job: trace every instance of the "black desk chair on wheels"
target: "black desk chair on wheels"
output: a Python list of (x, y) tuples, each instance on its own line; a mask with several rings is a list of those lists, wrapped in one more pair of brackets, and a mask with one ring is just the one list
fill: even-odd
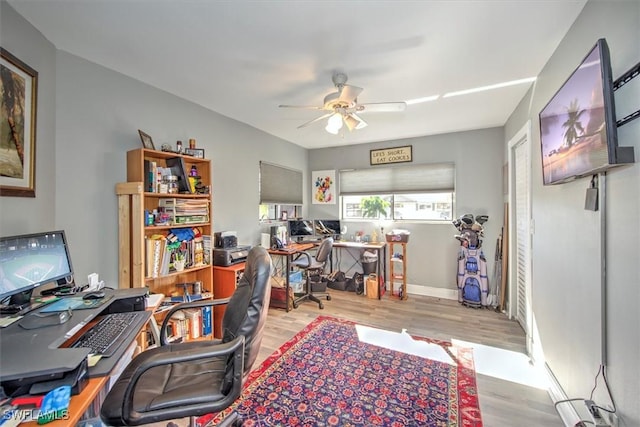
[[(261, 344), (270, 298), (271, 259), (266, 249), (256, 246), (248, 254), (244, 274), (231, 298), (223, 300), (203, 300), (179, 304), (168, 312), (161, 330), (161, 346), (143, 352), (130, 362), (106, 397), (101, 408), (101, 418), (107, 424), (113, 426), (138, 425), (181, 418), (190, 417), (193, 425), (196, 417), (223, 410), (231, 405), (240, 395), (244, 380), (254, 364)], [(224, 304), (228, 303), (222, 322), (223, 336), (221, 341), (215, 340), (168, 344), (165, 332), (167, 322), (173, 313), (185, 309)], [(223, 425), (238, 425), (237, 414), (232, 414)]]
[(305, 294), (294, 300), (294, 308), (297, 308), (299, 302), (306, 300), (310, 300), (318, 303), (320, 309), (325, 308), (322, 302), (318, 297), (318, 295), (326, 297), (327, 301), (331, 299), (330, 294), (326, 292), (326, 287), (324, 292), (313, 292), (311, 279), (313, 275), (319, 275), (323, 273), (332, 251), (333, 243), (333, 238), (329, 237), (323, 240), (317, 249), (315, 256), (311, 255), (308, 251), (301, 252), (299, 257), (290, 264), (305, 270), (306, 275), (305, 284)]

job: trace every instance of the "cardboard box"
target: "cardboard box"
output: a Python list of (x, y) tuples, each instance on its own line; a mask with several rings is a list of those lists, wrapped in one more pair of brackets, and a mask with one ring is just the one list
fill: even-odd
[(378, 278), (376, 274), (371, 274), (366, 278), (365, 282), (366, 290), (366, 295), (368, 298), (377, 299), (378, 297)]

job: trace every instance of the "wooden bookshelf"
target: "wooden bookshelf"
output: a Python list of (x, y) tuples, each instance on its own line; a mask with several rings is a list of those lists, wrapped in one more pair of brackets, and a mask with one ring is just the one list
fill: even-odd
[[(184, 294), (182, 284), (200, 282), (202, 292), (213, 293), (213, 270), (212, 266), (213, 234), (211, 179), (211, 160), (174, 153), (142, 149), (130, 150), (127, 154), (127, 182), (116, 184), (119, 216), (119, 287), (148, 287), (151, 292), (172, 296)], [(160, 192), (158, 175), (154, 170), (168, 168), (167, 161), (173, 159), (172, 163), (180, 163), (187, 176), (193, 167), (197, 170), (200, 193), (168, 193)], [(166, 214), (169, 205), (174, 208), (183, 202), (196, 202), (198, 209), (206, 211), (206, 217), (198, 216), (198, 220), (189, 224), (177, 221), (196, 217), (174, 211), (170, 214)], [(187, 256), (187, 264), (182, 272), (173, 269), (174, 246), (179, 244)], [(152, 256), (157, 240), (164, 241), (159, 250), (159, 257)], [(186, 239), (185, 243), (181, 244), (183, 234), (190, 234), (194, 231), (197, 239)], [(159, 214), (154, 219), (149, 219), (149, 214), (155, 211)], [(175, 241), (168, 240), (167, 236), (175, 236)], [(194, 188), (190, 183), (188, 188)]]

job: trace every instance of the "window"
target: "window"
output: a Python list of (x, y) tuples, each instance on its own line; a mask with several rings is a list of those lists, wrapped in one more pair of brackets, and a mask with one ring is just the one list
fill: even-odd
[(431, 164), (343, 171), (340, 174), (340, 187), (342, 219), (372, 219), (449, 221), (453, 219), (455, 166), (451, 163)]
[(285, 218), (293, 218), (301, 215), (301, 208), (303, 201), (303, 179), (301, 171), (260, 161), (259, 179), (260, 193), (259, 220), (279, 220)]

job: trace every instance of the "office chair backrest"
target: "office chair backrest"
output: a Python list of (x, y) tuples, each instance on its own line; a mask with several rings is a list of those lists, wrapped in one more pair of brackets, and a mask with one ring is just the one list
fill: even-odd
[(315, 257), (316, 261), (324, 263), (328, 258), (332, 250), (333, 242), (333, 238), (329, 237), (323, 240), (318, 249)]
[(271, 295), (271, 271), (272, 265), (271, 258), (266, 249), (260, 246), (256, 246), (250, 250), (246, 262), (244, 273), (226, 308), (222, 323), (223, 333), (222, 342), (228, 342), (241, 335), (245, 335), (244, 377), (248, 374), (257, 357), (261, 343)]

